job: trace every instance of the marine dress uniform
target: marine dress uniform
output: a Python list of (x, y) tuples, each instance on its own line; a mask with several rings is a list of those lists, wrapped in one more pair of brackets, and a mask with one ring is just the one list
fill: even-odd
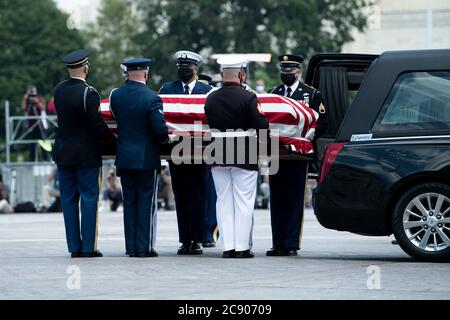
[[(279, 170), (276, 174), (269, 176), (270, 194), (271, 224), (272, 228), (273, 248), (267, 252), (267, 256), (295, 256), (300, 248), (304, 208), (304, 197), (308, 171), (308, 161), (280, 160), (279, 166)], [(300, 82), (301, 68), (303, 57), (295, 55), (283, 55), (279, 57), (281, 78), (284, 83), (268, 91), (271, 93), (285, 96), (295, 100), (304, 102), (320, 114), (316, 130), (314, 139), (320, 137), (327, 128), (325, 110), (320, 92), (316, 89)]]
[[(151, 91), (144, 82), (128, 80), (125, 86), (112, 91), (110, 98), (111, 111), (117, 122), (118, 138), (116, 161), (117, 172), (121, 179), (123, 196), (124, 214), (124, 226), (126, 251), (130, 257), (154, 257), (158, 255), (154, 248), (156, 236), (156, 210), (157, 178), (161, 169), (160, 160), (159, 145), (168, 142), (168, 129), (164, 119), (162, 101), (155, 92)], [(127, 69), (129, 75), (134, 71), (148, 70), (150, 59), (129, 59), (122, 63)]]
[[(207, 199), (212, 187), (210, 181), (211, 177), (209, 168), (204, 164), (175, 164), (171, 161), (168, 161), (172, 179), (172, 187), (174, 193), (179, 234), (179, 240), (182, 244), (177, 253), (181, 255), (188, 254), (203, 254), (202, 243), (205, 242), (208, 204)], [(162, 84), (163, 85), (158, 94), (206, 94), (212, 89), (209, 85), (196, 80), (194, 72), (202, 59), (200, 55), (187, 51), (180, 51), (174, 54), (177, 61), (179, 80)]]
[[(97, 207), (101, 178), (101, 168), (102, 163), (100, 142), (114, 139), (113, 135), (109, 133), (108, 129), (99, 112), (100, 102), (100, 97), (97, 91), (86, 83), (85, 79), (89, 65), (88, 58), (89, 53), (85, 50), (77, 50), (66, 55), (63, 60), (71, 73), (75, 68), (85, 73), (85, 78), (69, 78), (58, 85), (54, 90), (54, 101), (58, 122), (58, 127), (53, 150), (53, 159), (57, 164), (60, 183), (60, 195), (63, 211), (68, 249), (72, 257), (99, 257), (103, 255), (97, 250), (98, 214)], [(81, 210), (81, 222), (79, 216)]]
[[(257, 162), (252, 163), (249, 146), (251, 133), (249, 129), (268, 129), (269, 125), (267, 119), (260, 109), (256, 95), (246, 90), (237, 80), (230, 82), (224, 82), (222, 87), (208, 95), (205, 105), (205, 114), (212, 132), (213, 143), (223, 143), (223, 153), (216, 154), (217, 162), (213, 164), (212, 173), (217, 194), (217, 218), (220, 235), (224, 247), (223, 258), (250, 258), (254, 257), (250, 249), (253, 221), (253, 214), (257, 188), (258, 168)], [(242, 82), (246, 62), (232, 59), (219, 59), (218, 61), (224, 73), (229, 69), (239, 70), (240, 78)], [(226, 146), (233, 146), (233, 156), (228, 155), (230, 151)], [(243, 149), (238, 148), (243, 145)]]

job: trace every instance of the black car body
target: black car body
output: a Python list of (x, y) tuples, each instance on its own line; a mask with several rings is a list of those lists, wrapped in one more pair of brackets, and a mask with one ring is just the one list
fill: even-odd
[[(406, 252), (417, 259), (435, 261), (450, 260), (450, 50), (385, 51), (381, 56), (358, 55), (318, 55), (311, 60), (305, 81), (321, 89), (324, 94), (330, 116), (331, 128), (325, 137), (319, 140), (319, 150), (322, 160), (318, 183), (313, 200), (315, 213), (320, 223), (327, 228), (374, 236), (386, 236), (393, 233), (401, 246)], [(350, 105), (349, 100), (352, 91), (358, 91)], [(331, 74), (327, 79), (326, 72)]]

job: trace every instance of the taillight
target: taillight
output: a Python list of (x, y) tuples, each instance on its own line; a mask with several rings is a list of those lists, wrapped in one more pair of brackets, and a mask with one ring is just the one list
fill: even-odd
[(325, 149), (324, 156), (322, 161), (320, 173), (319, 178), (319, 183), (323, 182), (323, 181), (327, 175), (337, 156), (342, 149), (344, 147), (345, 143), (331, 143), (333, 144), (328, 144)]

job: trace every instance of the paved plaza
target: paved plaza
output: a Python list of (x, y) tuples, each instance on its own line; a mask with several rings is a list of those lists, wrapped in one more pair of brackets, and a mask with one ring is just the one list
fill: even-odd
[(0, 299), (189, 299), (366, 299), (450, 299), (450, 264), (419, 263), (412, 260), (397, 246), (391, 244), (392, 237), (367, 237), (324, 229), (317, 221), (311, 209), (306, 211), (302, 248), (298, 257), (266, 257), (264, 252), (272, 246), (269, 210), (257, 210), (255, 214), (254, 241), (255, 259), (222, 259), (220, 244), (217, 248), (205, 249), (203, 256), (177, 256), (176, 252), (179, 245), (175, 211), (159, 211), (158, 216), (158, 234), (157, 249), (161, 257), (144, 259), (128, 258), (124, 253), (122, 212), (104, 212), (100, 213), (99, 248), (106, 257), (94, 259), (71, 259), (67, 253), (62, 214), (28, 214), (0, 215)]

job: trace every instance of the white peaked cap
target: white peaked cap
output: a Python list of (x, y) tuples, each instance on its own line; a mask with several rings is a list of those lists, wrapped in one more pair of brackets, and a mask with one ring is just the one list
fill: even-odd
[(203, 58), (203, 57), (196, 53), (190, 51), (186, 51), (182, 50), (184, 51), (179, 51), (174, 54), (174, 57), (179, 60), (188, 60), (194, 63), (196, 63), (200, 62)]
[(234, 56), (236, 57), (231, 56), (229, 57), (221, 57), (217, 59), (217, 63), (220, 64), (221, 70), (226, 69), (235, 69), (246, 68), (248, 62), (244, 57)]

